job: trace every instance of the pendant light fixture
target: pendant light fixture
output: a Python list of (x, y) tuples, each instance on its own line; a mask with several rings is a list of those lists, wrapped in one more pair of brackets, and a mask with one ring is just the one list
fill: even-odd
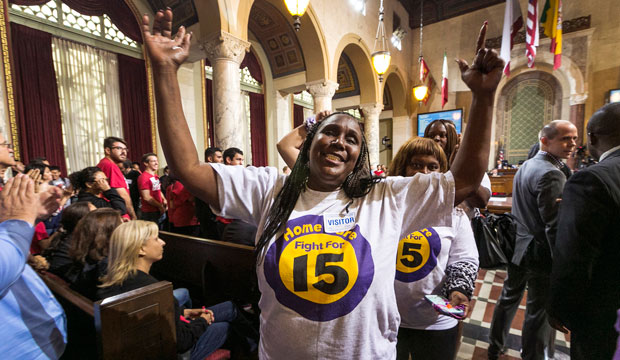
[[(413, 88), (413, 94), (415, 99), (421, 102), (427, 97), (428, 91), (428, 87), (423, 83), (424, 79), (422, 77), (422, 69), (420, 73), (421, 79), (420, 77), (421, 84)], [(423, 4), (423, 0), (421, 0), (420, 13), (420, 31), (419, 29), (420, 34), (419, 55), (419, 62), (421, 67), (426, 65), (422, 64), (423, 58), (422, 46), (423, 44), (423, 11), (424, 9)]]
[(374, 69), (378, 75), (380, 83), (383, 79), (383, 76), (386, 72), (390, 65), (391, 57), (385, 35), (384, 16), (383, 0), (380, 0), (379, 18), (379, 22), (374, 45), (373, 52), (371, 55), (372, 62)]
[(294, 25), (295, 31), (299, 31), (301, 25), (300, 18), (305, 12), (309, 4), (309, 0), (284, 0), (286, 6), (289, 12), (293, 17), (294, 21)]

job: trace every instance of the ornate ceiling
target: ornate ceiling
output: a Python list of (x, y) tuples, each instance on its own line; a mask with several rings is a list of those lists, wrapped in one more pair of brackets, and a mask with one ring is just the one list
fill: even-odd
[(356, 95), (360, 95), (360, 89), (358, 79), (353, 65), (351, 61), (347, 55), (343, 52), (339, 60), (337, 74), (337, 80), (339, 87), (334, 96), (335, 99), (347, 97)]
[(293, 29), (287, 20), (279, 10), (264, 0), (255, 0), (250, 14), (249, 29), (260, 43), (268, 58), (274, 79), (275, 78), (299, 72), (305, 70), (305, 65), (302, 50), (297, 38)]
[[(505, 0), (424, 0), (423, 24), (427, 25), (465, 14), (494, 5), (505, 2)], [(409, 25), (412, 29), (420, 27), (420, 4), (422, 0), (399, 0), (409, 14)]]

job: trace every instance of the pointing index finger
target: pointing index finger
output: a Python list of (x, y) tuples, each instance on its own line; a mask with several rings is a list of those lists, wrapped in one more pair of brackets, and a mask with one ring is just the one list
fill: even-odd
[(478, 39), (477, 41), (477, 45), (475, 54), (478, 54), (479, 50), (484, 48), (486, 38), (486, 34), (488, 23), (488, 21), (485, 21), (480, 30)]

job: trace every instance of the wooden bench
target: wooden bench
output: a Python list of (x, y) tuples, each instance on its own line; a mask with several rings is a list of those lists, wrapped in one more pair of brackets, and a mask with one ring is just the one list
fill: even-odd
[(176, 348), (176, 332), (174, 316), (175, 312), (172, 291), (172, 284), (166, 281), (163, 281), (99, 301), (94, 304), (95, 327), (97, 336), (98, 351), (103, 359), (175, 359), (177, 355)]
[(159, 279), (165, 279), (174, 283), (176, 287), (185, 287), (189, 289), (192, 297), (197, 298), (206, 305), (212, 305), (223, 301), (232, 300), (239, 304), (257, 304), (260, 295), (258, 291), (256, 278), (254, 248), (249, 246), (176, 234), (162, 231), (159, 236), (166, 242), (163, 259), (152, 265), (151, 274)]
[(63, 307), (67, 316), (68, 344), (62, 359), (118, 359), (122, 358), (133, 359), (176, 359), (176, 335), (174, 319), (174, 307), (171, 282), (164, 281), (99, 301), (93, 302), (69, 288), (68, 284), (61, 279), (51, 274), (43, 274), (41, 277)]

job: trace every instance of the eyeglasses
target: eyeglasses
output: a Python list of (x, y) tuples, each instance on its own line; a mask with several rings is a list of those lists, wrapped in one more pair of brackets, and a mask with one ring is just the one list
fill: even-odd
[(13, 149), (13, 145), (10, 143), (6, 142), (4, 143), (0, 143), (0, 146), (5, 146), (9, 149)]
[(113, 150), (118, 150), (122, 152), (123, 151), (129, 152), (128, 151), (130, 150), (126, 147), (114, 146), (110, 148)]

